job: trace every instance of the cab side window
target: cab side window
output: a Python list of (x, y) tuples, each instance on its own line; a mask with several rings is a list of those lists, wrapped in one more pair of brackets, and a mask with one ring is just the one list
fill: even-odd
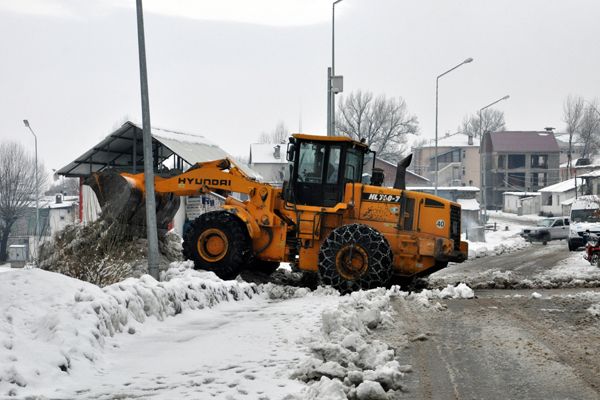
[(325, 148), (321, 145), (309, 143), (302, 143), (300, 149), (298, 172), (298, 181), (310, 183), (322, 183), (323, 167), (323, 163), (325, 152)]
[(346, 155), (346, 163), (344, 177), (346, 181), (361, 182), (362, 166), (362, 155), (355, 150), (349, 149)]
[(557, 219), (554, 224), (553, 226), (558, 227), (560, 227), (564, 226), (563, 221), (562, 219)]
[(341, 147), (330, 147), (329, 154), (328, 164), (327, 168), (326, 183), (329, 184), (334, 184), (338, 183), (339, 168), (341, 155)]

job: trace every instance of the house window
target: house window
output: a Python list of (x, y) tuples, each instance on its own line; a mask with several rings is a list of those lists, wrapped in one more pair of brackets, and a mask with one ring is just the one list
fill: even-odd
[(523, 168), (525, 167), (525, 155), (523, 154), (512, 154), (508, 155), (508, 169), (512, 169)]
[(547, 169), (548, 167), (548, 155), (544, 154), (532, 154), (531, 157), (531, 168)]
[(532, 176), (532, 186), (536, 187), (543, 187), (547, 186), (546, 175), (545, 173), (533, 173)]
[(499, 169), (506, 169), (506, 156), (502, 154), (503, 155), (498, 155), (497, 161), (497, 165)]
[(525, 181), (525, 173), (509, 173), (508, 176), (508, 182), (507, 182), (509, 187), (515, 187), (522, 188), (526, 186)]
[(547, 202), (547, 204), (545, 205), (552, 206), (552, 202), (553, 204), (552, 199), (553, 201), (552, 197), (554, 197), (550, 194), (548, 197)]
[[(438, 156), (438, 163), (447, 163), (460, 162), (461, 160), (461, 151), (460, 149), (456, 149), (443, 154), (442, 154)], [(435, 160), (435, 156), (431, 159)]]

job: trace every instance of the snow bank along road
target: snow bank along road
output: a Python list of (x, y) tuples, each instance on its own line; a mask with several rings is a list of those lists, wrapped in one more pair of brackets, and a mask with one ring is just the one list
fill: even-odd
[[(531, 290), (511, 291), (501, 290), (476, 291), (477, 298), (469, 300), (442, 300), (435, 306), (399, 301), (393, 303), (397, 315), (394, 328), (378, 334), (378, 338), (395, 347), (400, 358), (412, 365), (413, 373), (405, 375), (403, 399), (600, 399), (600, 320), (597, 316), (600, 310), (596, 304), (600, 298), (600, 291), (561, 289), (557, 290), (541, 290), (539, 294)], [(400, 337), (396, 332), (404, 332)]]
[(568, 287), (600, 287), (600, 269), (592, 266), (583, 259), (583, 252), (569, 252), (565, 241), (554, 241), (545, 246), (535, 243), (524, 248), (508, 253), (494, 256), (472, 259), (460, 264), (450, 264), (448, 268), (433, 274), (428, 278), (430, 286), (435, 287), (464, 282), (474, 289), (493, 288), (545, 288)]

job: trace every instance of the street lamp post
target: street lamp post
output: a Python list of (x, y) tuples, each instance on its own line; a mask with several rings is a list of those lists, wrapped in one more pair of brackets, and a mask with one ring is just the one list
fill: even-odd
[[(485, 167), (485, 153), (481, 147), (480, 148), (480, 168), (482, 187), (482, 201), (484, 216), (484, 224), (487, 220), (487, 195), (486, 174), (484, 169)], [(484, 110), (496, 104), (501, 101), (509, 99), (511, 96), (507, 95), (479, 109), (479, 120), (480, 146), (483, 144), (483, 122), (482, 118)]]
[(443, 76), (465, 64), (473, 62), (473, 58), (468, 58), (464, 60), (464, 61), (450, 69), (437, 76), (436, 81), (436, 99), (435, 122), (435, 167), (434, 190), (434, 194), (437, 195), (438, 191), (438, 123), (439, 89), (439, 79)]
[[(328, 117), (327, 136), (335, 136), (335, 94), (342, 91), (338, 84), (341, 84), (341, 77), (336, 77), (335, 74), (335, 8), (336, 4), (344, 0), (335, 0), (332, 5), (332, 64), (328, 71)], [(336, 86), (334, 88), (334, 81), (336, 82)]]
[(34, 137), (35, 149), (35, 166), (34, 171), (35, 175), (36, 197), (36, 225), (34, 239), (34, 248), (36, 257), (33, 259), (37, 266), (37, 254), (39, 238), (39, 189), (38, 166), (38, 158), (37, 141), (37, 137), (35, 133), (31, 127), (28, 120), (26, 118), (23, 122), (26, 128), (28, 128)]

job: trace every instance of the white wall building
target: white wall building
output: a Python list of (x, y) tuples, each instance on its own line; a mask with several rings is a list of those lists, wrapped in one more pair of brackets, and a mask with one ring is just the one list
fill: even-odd
[(563, 208), (562, 203), (575, 197), (576, 185), (579, 189), (583, 183), (583, 179), (579, 178), (574, 178), (540, 189), (541, 197), (541, 211), (544, 215), (553, 216), (563, 216)]
[(264, 143), (254, 143), (250, 145), (249, 165), (251, 169), (261, 175), (262, 181), (276, 186), (280, 186), (283, 184), (286, 165), (287, 167), (286, 152), (287, 147), (285, 143), (278, 144)]

